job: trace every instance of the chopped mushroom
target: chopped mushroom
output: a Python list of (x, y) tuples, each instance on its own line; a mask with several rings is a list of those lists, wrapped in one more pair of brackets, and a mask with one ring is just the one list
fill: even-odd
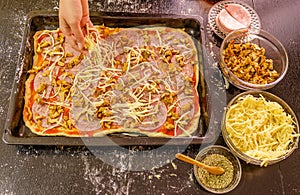
[(248, 43), (236, 43), (233, 41), (231, 41), (223, 52), (224, 60), (227, 66), (232, 72), (235, 75), (239, 78), (247, 82), (255, 84), (267, 84), (275, 81), (279, 76), (279, 74), (274, 68), (272, 59), (267, 59), (265, 55), (266, 50), (262, 47), (260, 47), (256, 44), (247, 42)]

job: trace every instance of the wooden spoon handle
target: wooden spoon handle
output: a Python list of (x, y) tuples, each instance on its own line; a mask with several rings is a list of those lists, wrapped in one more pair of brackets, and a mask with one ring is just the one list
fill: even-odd
[(191, 164), (195, 165), (204, 169), (213, 174), (219, 175), (223, 174), (225, 170), (221, 167), (209, 166), (205, 164), (191, 158), (180, 153), (178, 153), (177, 155), (176, 153), (176, 158), (183, 161), (188, 163)]
[(177, 159), (181, 160), (190, 164), (192, 164), (200, 167), (205, 169), (206, 167), (207, 169), (207, 165), (204, 164), (189, 157), (180, 153), (177, 153), (176, 156)]

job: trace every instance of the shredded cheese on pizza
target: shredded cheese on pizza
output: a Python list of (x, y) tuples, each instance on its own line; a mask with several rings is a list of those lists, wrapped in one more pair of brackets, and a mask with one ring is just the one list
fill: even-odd
[(290, 114), (286, 113), (283, 107), (276, 102), (266, 100), (263, 96), (255, 97), (252, 94), (238, 99), (237, 103), (233, 104), (228, 110), (226, 114), (226, 120), (225, 125), (230, 139), (237, 149), (249, 156), (256, 159), (261, 160), (261, 166), (267, 166), (268, 161), (280, 158), (288, 152), (291, 144), (295, 141), (295, 137), (300, 136), (300, 134), (295, 133), (295, 124)]
[(130, 133), (130, 132), (139, 133), (149, 136), (171, 137), (176, 136), (192, 136), (197, 129), (200, 115), (200, 108), (197, 88), (198, 82), (198, 56), (196, 48), (191, 37), (182, 30), (165, 27), (155, 27), (140, 29), (134, 28), (130, 29), (110, 28), (103, 26), (87, 27), (86, 45), (87, 53), (82, 53), (72, 48), (62, 33), (57, 30), (53, 31), (46, 30), (37, 32), (34, 37), (35, 43), (34, 49), (35, 53), (33, 66), (26, 84), (25, 106), (23, 113), (25, 124), (35, 133), (39, 135), (88, 136), (103, 136), (107, 134), (123, 132)]

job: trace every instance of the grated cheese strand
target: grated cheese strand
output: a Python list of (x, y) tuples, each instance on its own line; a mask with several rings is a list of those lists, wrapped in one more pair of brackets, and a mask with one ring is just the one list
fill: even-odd
[(231, 106), (226, 113), (226, 121), (225, 123), (228, 134), (233, 144), (241, 151), (247, 155), (251, 156), (251, 157), (262, 161), (261, 166), (267, 166), (268, 161), (277, 159), (286, 154), (289, 150), (290, 144), (294, 142), (294, 138), (300, 136), (299, 134), (296, 134), (294, 122), (291, 116), (285, 112), (281, 105), (276, 102), (267, 101), (263, 96), (255, 97), (252, 95), (247, 95), (247, 96), (239, 98), (237, 103)]

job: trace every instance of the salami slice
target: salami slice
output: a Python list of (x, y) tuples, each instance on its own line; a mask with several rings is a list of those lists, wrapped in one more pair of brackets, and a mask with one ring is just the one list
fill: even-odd
[(61, 44), (59, 44), (59, 40), (58, 39), (59, 35), (58, 32), (56, 32), (50, 33), (50, 32), (42, 35), (38, 43), (37, 42), (37, 47), (36, 52), (41, 53), (44, 59), (49, 61), (52, 62), (56, 62), (63, 58), (64, 56), (64, 50)]
[(246, 26), (236, 20), (224, 9), (218, 14), (218, 15), (216, 19), (216, 23), (220, 29), (221, 30), (226, 33), (228, 33), (234, 30), (240, 29), (242, 28), (246, 28)]
[(116, 55), (118, 55), (124, 53), (126, 49), (126, 47), (131, 47), (129, 48), (136, 47), (140, 47), (146, 45), (144, 40), (141, 35), (141, 31), (137, 29), (133, 28), (129, 29), (125, 29), (115, 34), (110, 35), (106, 37), (105, 41), (108, 43), (113, 43), (113, 44), (115, 47), (116, 51)]
[(224, 6), (225, 9), (230, 15), (231, 16), (240, 23), (244, 25), (245, 27), (249, 27), (251, 22), (251, 16), (249, 12), (241, 5), (237, 4), (228, 4)]
[[(72, 104), (70, 112), (70, 117), (73, 122), (73, 125), (80, 131), (91, 131), (96, 130), (101, 128), (101, 124), (100, 121), (91, 110), (92, 110), (88, 105), (84, 105), (87, 103), (83, 102), (81, 104), (77, 105), (74, 103)], [(73, 102), (79, 101), (78, 99), (73, 97), (74, 101)]]
[(228, 33), (234, 30), (245, 28), (249, 28), (251, 21), (251, 16), (249, 12), (241, 5), (237, 4), (228, 4), (224, 6), (224, 7), (217, 16), (216, 19), (216, 23), (219, 29), (225, 33)]
[(47, 128), (51, 126), (51, 125), (47, 123), (47, 121), (49, 117), (48, 115), (49, 111), (49, 105), (45, 104), (40, 104), (36, 102), (34, 102), (32, 106), (32, 110), (33, 118), (34, 122), (41, 125), (42, 127)]
[(53, 91), (54, 94), (54, 88), (55, 88), (52, 84), (52, 82), (55, 82), (57, 76), (59, 71), (59, 67), (53, 66), (52, 66), (42, 71), (38, 72), (34, 79), (34, 90), (43, 98), (49, 98), (51, 95)]
[(149, 116), (143, 118), (141, 122), (140, 123), (139, 128), (142, 130), (148, 131), (152, 131), (157, 129), (162, 126), (165, 122), (167, 118), (167, 109), (164, 103), (160, 102), (159, 102), (155, 104), (154, 103), (152, 110), (153, 114)]
[(73, 59), (76, 57), (79, 57), (81, 54), (81, 52), (72, 47), (71, 43), (68, 40), (67, 38), (63, 45), (64, 51), (65, 56), (64, 54), (65, 59), (64, 63), (68, 63)]
[(190, 136), (197, 128), (200, 112), (199, 106), (195, 100), (198, 96), (196, 87), (198, 80), (197, 51), (191, 37), (181, 29), (162, 27), (121, 28), (115, 29), (101, 26), (97, 42), (94, 43), (87, 37), (86, 42), (91, 44), (87, 53), (80, 52), (73, 48), (58, 30), (38, 32), (34, 37), (35, 41), (35, 53), (33, 69), (29, 71), (30, 75), (26, 83), (24, 116), (25, 124), (35, 133), (42, 135), (85, 136), (103, 136), (111, 133), (126, 132), (139, 133), (154, 137)]

